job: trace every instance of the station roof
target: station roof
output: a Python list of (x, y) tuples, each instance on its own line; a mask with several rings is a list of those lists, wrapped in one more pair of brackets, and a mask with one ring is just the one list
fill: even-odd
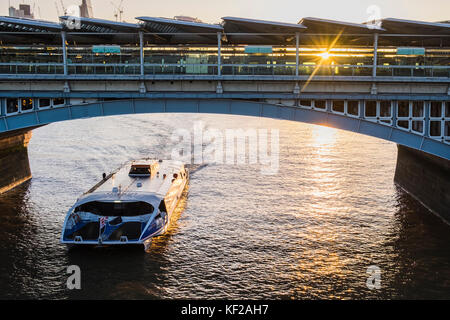
[(223, 27), (217, 24), (211, 24), (173, 19), (153, 17), (148, 17), (138, 17), (135, 18), (143, 22), (143, 27), (146, 31), (154, 33), (214, 33), (223, 31)]
[(419, 35), (423, 34), (430, 35), (437, 35), (435, 34), (444, 35), (450, 35), (450, 23), (426, 22), (420, 21), (406, 20), (394, 18), (387, 18), (381, 20), (382, 28), (386, 29), (387, 33), (396, 34), (414, 34)]
[[(303, 18), (298, 24), (236, 17), (222, 17), (222, 24), (213, 24), (165, 18), (143, 16), (136, 18), (139, 23), (129, 23), (90, 18), (77, 18), (74, 22), (80, 24), (74, 28), (69, 27), (70, 17), (64, 16), (60, 18), (60, 23), (13, 17), (0, 17), (0, 42), (16, 44), (41, 43), (56, 44), (61, 42), (59, 33), (64, 30), (67, 34), (68, 41), (80, 44), (134, 44), (139, 42), (138, 32), (142, 31), (146, 43), (175, 45), (182, 44), (217, 44), (217, 32), (223, 32), (223, 41), (233, 44), (246, 44), (291, 45), (295, 44), (295, 33), (301, 33), (301, 44), (327, 44), (339, 35), (339, 44), (373, 45), (373, 33), (380, 33), (380, 45), (397, 45), (450, 46), (450, 21), (436, 22), (428, 22), (388, 18), (379, 20), (377, 24), (368, 22), (362, 24), (309, 17)], [(33, 32), (33, 36), (26, 34)]]
[(11, 17), (0, 16), (0, 31), (10, 32), (57, 32), (62, 30), (62, 26), (58, 23), (39, 20)]
[(349, 34), (360, 34), (382, 32), (386, 30), (374, 24), (369, 26), (369, 24), (362, 24), (331, 20), (312, 17), (306, 17), (299, 22), (307, 27), (306, 33), (313, 33), (320, 34), (318, 33), (329, 34), (337, 34), (341, 32)]
[[(222, 17), (223, 23), (228, 42), (238, 44), (244, 43), (247, 44), (266, 44), (295, 43), (294, 33), (302, 32), (307, 28), (300, 24), (296, 24), (253, 19), (234, 17)], [(262, 32), (265, 35), (257, 35)]]
[(199, 22), (195, 22), (173, 19), (154, 17), (148, 17), (138, 17), (136, 18), (142, 22), (141, 26), (146, 33), (144, 36), (145, 41), (160, 44), (213, 44), (217, 43), (217, 32), (223, 32), (223, 26), (216, 24), (210, 24)]
[(139, 42), (139, 38), (137, 33), (140, 29), (140, 25), (131, 23), (119, 22), (107, 20), (90, 18), (78, 17), (74, 19), (68, 16), (62, 16), (60, 19), (62, 27), (66, 31), (68, 43), (87, 44), (101, 44), (105, 43), (118, 44), (135, 44)]
[(223, 17), (222, 19), (224, 22), (224, 29), (226, 33), (294, 33), (302, 31), (307, 28), (301, 24), (294, 24), (290, 23), (278, 22), (263, 20), (252, 19), (233, 17)]
[[(0, 35), (0, 43), (22, 44), (45, 43), (53, 44), (58, 42), (60, 38), (59, 33), (64, 28), (58, 23), (31, 19), (0, 16), (0, 32), (4, 33)], [(33, 36), (28, 35), (32, 32)]]
[(79, 26), (74, 25), (74, 29), (68, 28), (67, 22), (70, 22), (71, 17), (67, 16), (63, 16), (59, 18), (65, 28), (75, 32), (84, 32), (107, 33), (122, 33), (135, 32), (139, 30), (140, 26), (136, 24), (99, 19), (79, 17), (77, 17), (75, 23), (79, 20)]
[[(386, 18), (378, 21), (385, 30), (386, 37), (380, 38), (380, 45), (403, 45), (432, 46), (450, 46), (450, 24), (439, 22), (429, 22), (408, 20), (393, 18)], [(403, 36), (408, 34), (408, 37)]]

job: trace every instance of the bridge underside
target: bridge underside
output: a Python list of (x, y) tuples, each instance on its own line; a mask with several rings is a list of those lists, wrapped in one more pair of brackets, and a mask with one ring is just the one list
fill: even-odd
[[(269, 104), (270, 99), (256, 101), (204, 98), (176, 99), (172, 98), (122, 99), (109, 101), (94, 99), (80, 99), (76, 97), (68, 101), (80, 100), (78, 104), (67, 104), (57, 107), (35, 108), (30, 111), (4, 117), (0, 124), (0, 193), (9, 190), (31, 178), (30, 168), (28, 162), (27, 145), (33, 128), (54, 122), (76, 119), (127, 114), (154, 113), (195, 113), (228, 114), (274, 118), (328, 126), (376, 137), (399, 144), (398, 160), (395, 181), (420, 201), (429, 209), (450, 223), (450, 215), (448, 211), (450, 202), (450, 146), (438, 140), (390, 125), (382, 120), (365, 118), (364, 103), (359, 104), (360, 110), (353, 115), (348, 113), (350, 106), (346, 102), (342, 113), (333, 111), (333, 100), (325, 100), (324, 109), (314, 109), (314, 102), (311, 107), (295, 104), (289, 107), (285, 104), (288, 100), (279, 99)], [(378, 114), (381, 105), (377, 104)], [(392, 124), (395, 119), (391, 119), (390, 124)]]

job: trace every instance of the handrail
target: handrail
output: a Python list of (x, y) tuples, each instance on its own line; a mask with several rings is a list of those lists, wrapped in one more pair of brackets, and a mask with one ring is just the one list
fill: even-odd
[[(184, 62), (174, 63), (135, 63), (77, 63), (69, 62), (67, 66), (67, 74), (103, 75), (108, 74), (141, 74), (141, 66), (143, 70), (142, 75), (160, 74), (217, 75), (220, 66), (220, 75), (256, 75), (287, 75), (291, 76), (296, 75), (297, 67), (296, 63), (280, 64), (275, 63), (267, 64), (229, 63), (222, 64), (214, 63), (188, 63)], [(450, 66), (414, 65), (376, 65), (377, 72), (375, 76), (391, 77), (429, 77), (450, 78)], [(373, 65), (337, 64), (311, 64), (299, 63), (298, 68), (298, 75), (309, 75), (315, 73), (319, 76), (372, 76)], [(64, 63), (31, 63), (17, 62), (7, 63), (1, 62), (0, 67), (0, 74), (64, 74)]]

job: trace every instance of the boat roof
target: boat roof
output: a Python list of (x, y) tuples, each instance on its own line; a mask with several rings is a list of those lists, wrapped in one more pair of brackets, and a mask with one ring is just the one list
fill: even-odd
[[(140, 160), (128, 162), (110, 176), (107, 180), (90, 190), (77, 201), (76, 206), (86, 203), (96, 201), (112, 202), (117, 201), (125, 202), (128, 201), (141, 201), (157, 205), (166, 195), (172, 184), (173, 174), (180, 172), (184, 165), (181, 161), (167, 160), (160, 162), (157, 160)], [(151, 177), (144, 177), (130, 176), (129, 173), (132, 165), (151, 165), (157, 163), (159, 166), (158, 170), (159, 174), (153, 172)]]

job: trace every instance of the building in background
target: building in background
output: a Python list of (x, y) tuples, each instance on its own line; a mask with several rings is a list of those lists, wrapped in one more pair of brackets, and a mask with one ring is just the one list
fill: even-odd
[(9, 7), (9, 15), (10, 17), (14, 17), (25, 18), (34, 19), (34, 14), (31, 9), (31, 6), (27, 4), (20, 4), (18, 9), (12, 6)]
[(93, 9), (92, 7), (91, 0), (83, 0), (81, 5), (80, 6), (80, 16), (82, 17), (89, 18), (93, 18)]

